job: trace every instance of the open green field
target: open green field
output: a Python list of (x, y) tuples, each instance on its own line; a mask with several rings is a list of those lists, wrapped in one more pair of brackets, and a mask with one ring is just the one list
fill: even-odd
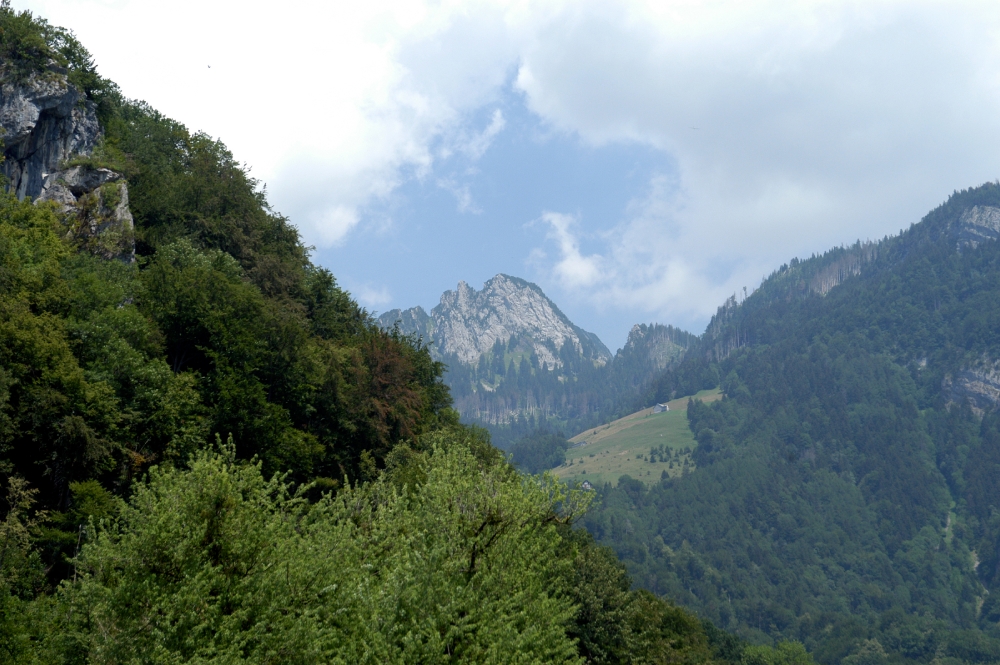
[[(686, 410), (688, 396), (670, 402), (668, 412), (655, 413), (649, 408), (574, 436), (569, 442), (576, 445), (567, 451), (567, 462), (552, 471), (563, 480), (586, 480), (596, 486), (609, 482), (616, 485), (620, 476), (626, 474), (645, 482), (658, 482), (664, 471), (671, 477), (681, 475), (685, 468), (694, 469), (690, 454), (696, 443), (688, 425)], [(721, 392), (716, 390), (698, 392), (693, 398), (705, 401), (714, 401), (721, 398)]]

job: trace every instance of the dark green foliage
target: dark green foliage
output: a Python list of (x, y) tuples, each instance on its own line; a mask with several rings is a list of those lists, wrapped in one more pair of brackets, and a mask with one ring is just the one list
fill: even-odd
[(535, 474), (551, 469), (562, 464), (566, 458), (565, 453), (570, 444), (561, 433), (555, 433), (542, 429), (517, 441), (510, 449), (513, 463), (520, 469), (528, 473)]
[[(113, 493), (126, 494), (131, 481), (153, 462), (183, 463), (191, 453), (220, 436), (235, 435), (242, 457), (258, 456), (269, 470), (290, 469), (299, 480), (321, 477), (333, 485), (362, 477), (362, 452), (377, 471), (395, 444), (456, 420), (440, 366), (417, 341), (383, 331), (337, 284), (329, 272), (312, 265), (294, 227), (268, 207), (263, 189), (217, 140), (194, 134), (142, 104), (128, 101), (106, 80), (89, 85), (69, 78), (97, 97), (105, 138), (90, 160), (119, 169), (127, 177), (140, 257), (136, 265), (80, 254), (64, 239), (67, 229), (51, 208), (3, 197), (0, 201), (0, 474), (22, 477), (40, 491), (40, 506), (64, 512), (70, 505), (72, 484), (95, 479)], [(36, 36), (46, 56), (97, 76), (87, 52), (67, 33), (5, 6), (0, 9), (0, 27), (23, 56)]]
[(28, 11), (17, 11), (11, 8), (9, 0), (0, 0), (0, 60), (7, 76), (16, 81), (21, 81), (32, 75), (52, 75), (64, 70), (69, 81), (98, 102), (109, 88), (109, 84), (98, 75), (91, 55), (69, 30), (51, 25), (42, 18), (34, 16)]
[(1000, 422), (985, 399), (954, 387), (969, 368), (988, 368), (999, 355), (1000, 244), (993, 240), (960, 247), (959, 216), (974, 205), (1000, 206), (1000, 186), (989, 184), (956, 195), (900, 237), (838, 250), (781, 268), (743, 303), (727, 302), (684, 362), (657, 381), (653, 394), (659, 401), (718, 382), (727, 396), (721, 403), (689, 405), (689, 422), (698, 442), (695, 473), (646, 488), (632, 482), (605, 489), (601, 507), (584, 520), (599, 541), (613, 547), (641, 585), (674, 598), (723, 627), (755, 641), (800, 639), (822, 663), (926, 661), (948, 657), (967, 662), (994, 662), (1000, 650), (996, 605), (1000, 533)]

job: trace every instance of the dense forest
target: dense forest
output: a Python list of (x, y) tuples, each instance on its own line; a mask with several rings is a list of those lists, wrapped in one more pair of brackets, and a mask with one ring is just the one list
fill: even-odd
[(1000, 359), (1000, 250), (990, 216), (1000, 205), (1000, 185), (991, 183), (955, 194), (907, 231), (878, 243), (860, 244), (783, 266), (744, 302), (728, 301), (681, 364), (650, 385), (648, 400), (662, 400), (721, 384), (726, 399), (711, 405), (691, 402), (687, 416), (697, 440), (695, 473), (647, 487), (630, 478), (601, 490), (601, 504), (583, 519), (595, 539), (614, 548), (641, 586), (673, 598), (721, 626), (751, 640), (798, 639), (823, 663), (996, 662), (1000, 659), (1000, 424), (996, 409), (996, 359)]
[(326, 270), (313, 264), (293, 225), (268, 206), (264, 190), (220, 143), (130, 99), (99, 75), (88, 53), (72, 34), (0, 1), (0, 80), (7, 91), (39, 82), (77, 86), (95, 106), (103, 135), (91, 154), (74, 156), (75, 167), (112, 170), (123, 176), (134, 221), (135, 253), (108, 254), (73, 232), (76, 219), (53, 203), (0, 194), (0, 661), (14, 663), (322, 663), (391, 662), (756, 663), (772, 665), (812, 662), (800, 643), (786, 641), (753, 647), (650, 592), (634, 590), (622, 564), (573, 524), (586, 510), (594, 494), (564, 488), (548, 477), (520, 475), (481, 429), (459, 425), (439, 364), (419, 341), (378, 327)]

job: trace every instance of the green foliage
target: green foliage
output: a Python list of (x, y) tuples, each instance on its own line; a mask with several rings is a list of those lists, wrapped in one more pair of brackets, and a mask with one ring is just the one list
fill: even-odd
[(551, 469), (564, 463), (569, 443), (562, 434), (540, 429), (534, 433), (519, 440), (510, 449), (513, 463), (519, 468), (528, 473), (535, 474)]
[[(294, 228), (268, 210), (263, 192), (219, 143), (197, 136), (146, 108), (115, 97), (107, 115), (110, 123), (104, 147), (132, 166), (129, 184), (140, 248), (148, 254), (135, 266), (76, 253), (53, 209), (5, 198), (0, 203), (0, 393), (4, 406), (0, 414), (0, 471), (19, 473), (40, 490), (43, 505), (62, 511), (70, 498), (69, 483), (93, 478), (123, 494), (132, 478), (154, 461), (181, 463), (215, 434), (234, 434), (244, 457), (259, 455), (268, 471), (291, 469), (299, 479), (325, 477), (335, 482), (361, 477), (361, 455), (365, 450), (377, 469), (384, 467), (384, 456), (400, 441), (456, 420), (441, 378), (443, 370), (416, 341), (379, 330), (367, 313), (339, 288), (330, 273), (309, 264)], [(118, 185), (100, 190), (104, 208), (114, 203)]]
[(85, 638), (90, 656), (113, 661), (195, 659), (201, 662), (401, 662), (577, 662), (575, 646), (565, 633), (574, 611), (561, 586), (563, 562), (553, 556), (559, 541), (552, 512), (564, 497), (555, 486), (522, 479), (502, 465), (481, 468), (461, 444), (432, 450), (421, 464), (427, 478), (418, 486), (399, 492), (387, 480), (346, 490), (310, 505), (277, 477), (265, 481), (258, 465), (239, 465), (225, 455), (199, 453), (188, 471), (154, 469), (109, 528), (99, 529), (80, 555), (81, 580), (63, 591), (82, 625), (103, 625)]
[(7, 75), (17, 81), (22, 81), (33, 75), (43, 75), (55, 65), (55, 72), (61, 68), (66, 72), (68, 80), (88, 96), (100, 99), (110, 85), (98, 75), (92, 57), (71, 32), (63, 28), (52, 26), (42, 18), (33, 16), (28, 10), (19, 12), (10, 7), (10, 0), (0, 0), (0, 58)]
[[(746, 647), (743, 653), (743, 662), (747, 665), (812, 665), (815, 661), (800, 642), (781, 641), (773, 647), (766, 645), (755, 645)], [(849, 661), (853, 664), (873, 662), (866, 660)], [(882, 656), (886, 657), (883, 651)]]
[[(716, 377), (728, 397), (712, 406), (692, 403), (687, 414), (696, 441), (694, 474), (647, 487), (631, 483), (607, 489), (601, 507), (584, 520), (599, 542), (613, 546), (641, 585), (676, 599), (712, 621), (755, 642), (800, 639), (819, 662), (932, 661), (994, 662), (1000, 652), (1000, 637), (993, 600), (997, 593), (1000, 492), (996, 470), (1000, 460), (997, 415), (952, 386), (962, 373), (1000, 358), (996, 295), (1000, 290), (1000, 246), (994, 241), (958, 248), (960, 214), (974, 205), (1000, 205), (1000, 187), (990, 184), (958, 194), (902, 235), (872, 246), (858, 245), (783, 267), (744, 303), (723, 306), (697, 349), (657, 383), (655, 397), (661, 401)], [(865, 268), (822, 296), (813, 287), (855, 259)]]

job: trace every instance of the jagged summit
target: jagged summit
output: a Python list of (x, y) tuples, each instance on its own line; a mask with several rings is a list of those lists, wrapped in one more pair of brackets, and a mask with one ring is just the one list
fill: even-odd
[(612, 354), (596, 335), (583, 330), (570, 321), (537, 285), (522, 279), (499, 273), (486, 282), (479, 292), (462, 280), (455, 290), (446, 291), (429, 315), (419, 306), (405, 310), (393, 309), (381, 315), (378, 320), (383, 327), (390, 328), (397, 323), (403, 332), (420, 334), (431, 343), (433, 353), (440, 357), (453, 357), (466, 364), (474, 364), (498, 342), (506, 346), (518, 346), (537, 357), (537, 361), (551, 368), (562, 366), (568, 353), (600, 365), (610, 361)]

